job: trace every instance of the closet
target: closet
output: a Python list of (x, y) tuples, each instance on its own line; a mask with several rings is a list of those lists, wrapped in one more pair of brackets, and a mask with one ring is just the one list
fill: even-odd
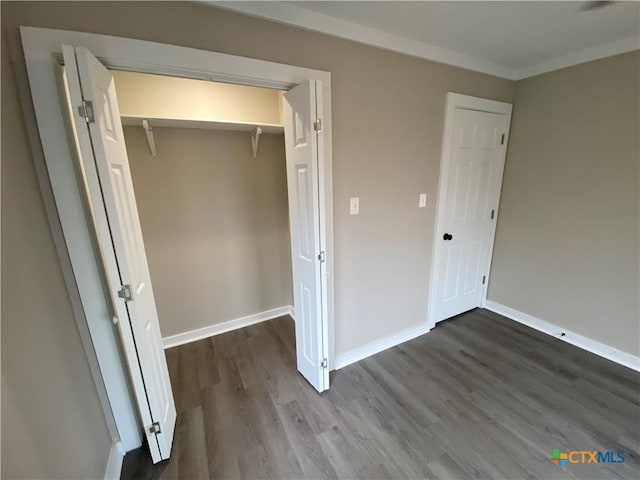
[[(177, 414), (164, 347), (198, 340), (290, 313), (296, 322), (289, 324), (295, 334), (295, 370), (317, 392), (328, 390), (333, 307), (331, 123), (331, 86), (328, 72), (191, 49), (97, 35), (28, 28), (22, 32), (30, 84), (49, 182), (62, 232), (60, 254), (69, 256), (71, 270), (66, 280), (78, 288), (74, 310), (87, 352), (94, 351), (119, 433), (132, 444), (137, 441), (134, 429), (140, 428), (154, 463), (170, 457)], [(272, 364), (258, 352), (265, 341), (278, 340), (272, 335), (247, 344), (264, 365), (263, 375), (271, 379)], [(253, 87), (234, 97), (231, 82)], [(228, 336), (241, 339), (247, 330)], [(167, 88), (178, 81), (184, 88)]]
[(113, 72), (129, 162), (164, 345), (172, 346), (230, 328), (236, 320), (292, 311), (293, 293), (285, 147), (282, 117), (282, 92), (277, 90), (139, 73)]

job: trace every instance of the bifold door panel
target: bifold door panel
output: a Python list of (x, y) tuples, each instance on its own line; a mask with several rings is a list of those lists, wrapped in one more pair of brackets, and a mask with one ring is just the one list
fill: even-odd
[[(103, 256), (114, 255), (117, 269), (106, 267), (114, 319), (121, 330), (125, 355), (129, 368), (139, 413), (144, 425), (145, 433), (154, 463), (170, 457), (176, 418), (176, 411), (161, 338), (158, 318), (137, 209), (112, 74), (84, 47), (63, 47), (69, 94), (78, 144), (100, 250)], [(95, 172), (94, 179), (88, 172)]]
[(309, 81), (295, 87), (284, 95), (284, 115), (291, 239), (294, 293), (297, 367), (301, 374), (320, 392), (329, 388), (329, 378), (327, 365), (328, 347), (325, 342), (322, 282), (324, 255), (320, 241), (318, 158), (319, 152), (318, 137), (321, 133), (321, 121), (318, 117), (316, 106), (320, 99), (316, 97), (321, 93), (319, 81)]

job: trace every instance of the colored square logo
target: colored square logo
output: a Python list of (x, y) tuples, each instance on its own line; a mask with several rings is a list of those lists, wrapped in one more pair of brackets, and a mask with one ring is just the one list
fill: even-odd
[(565, 453), (561, 453), (558, 449), (554, 449), (552, 457), (551, 456), (551, 461), (561, 467), (562, 467), (567, 463), (568, 459), (568, 455)]

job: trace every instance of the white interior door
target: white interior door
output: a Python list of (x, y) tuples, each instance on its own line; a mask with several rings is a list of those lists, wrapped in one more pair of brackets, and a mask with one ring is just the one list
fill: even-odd
[[(115, 254), (115, 268), (105, 265), (114, 313), (117, 318), (126, 355), (138, 408), (154, 463), (170, 456), (176, 417), (176, 411), (161, 338), (155, 303), (142, 236), (112, 74), (84, 47), (63, 47), (70, 101), (72, 106), (87, 105), (86, 109), (75, 109), (73, 116), (79, 151), (84, 170), (98, 241), (103, 258)], [(101, 218), (101, 207), (106, 214), (103, 224), (99, 225)], [(92, 184), (91, 171), (96, 177)]]
[(322, 277), (325, 273), (324, 254), (320, 239), (319, 184), (318, 165), (320, 125), (317, 105), (321, 103), (321, 84), (317, 81), (309, 81), (295, 87), (284, 95), (284, 119), (291, 240), (295, 317), (297, 367), (300, 373), (320, 392), (329, 388), (327, 329), (322, 286)]
[(509, 124), (510, 114), (489, 112), (455, 107), (449, 128), (451, 133), (445, 136), (445, 142), (450, 142), (444, 149), (442, 178), (437, 235), (435, 241), (439, 243), (435, 260), (437, 264), (436, 284), (435, 321), (439, 321), (480, 306), (485, 296), (488, 272), (493, 244), (506, 150), (505, 139)]

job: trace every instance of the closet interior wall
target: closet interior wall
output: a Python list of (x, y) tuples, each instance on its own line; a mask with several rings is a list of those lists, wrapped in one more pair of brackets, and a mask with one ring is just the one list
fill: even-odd
[(162, 334), (164, 338), (293, 304), (291, 262), (284, 136), (280, 134), (261, 134), (258, 157), (253, 159), (249, 132), (184, 128), (153, 128), (158, 157), (151, 156), (145, 132), (142, 127), (126, 126), (124, 131), (145, 245), (156, 301)]

